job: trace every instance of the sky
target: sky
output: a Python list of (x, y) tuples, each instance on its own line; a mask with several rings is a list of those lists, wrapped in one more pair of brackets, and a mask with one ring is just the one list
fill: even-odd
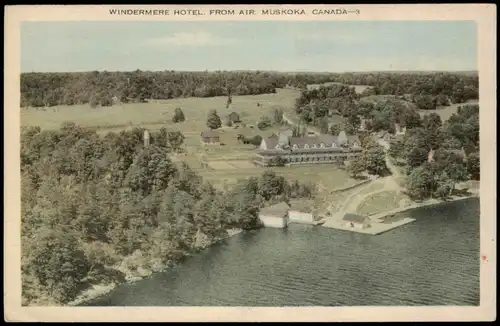
[(100, 70), (115, 71), (150, 70), (154, 71), (173, 70), (193, 71), (236, 70), (312, 71), (319, 72), (428, 70), (449, 71), (477, 70), (477, 31), (475, 22), (471, 21), (278, 21), (173, 22), (24, 22), (21, 27), (21, 72), (66, 72)]

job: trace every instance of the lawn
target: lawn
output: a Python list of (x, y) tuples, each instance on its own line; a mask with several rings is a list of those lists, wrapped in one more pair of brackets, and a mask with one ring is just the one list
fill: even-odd
[[(102, 132), (123, 130), (139, 126), (154, 130), (163, 127), (173, 130), (179, 130), (185, 133), (193, 132), (197, 135), (203, 130), (207, 129), (205, 124), (207, 115), (210, 110), (215, 109), (223, 121), (228, 114), (233, 111), (238, 113), (243, 122), (255, 125), (262, 115), (271, 115), (274, 108), (287, 108), (293, 106), (299, 91), (288, 89), (278, 89), (276, 94), (269, 94), (242, 96), (234, 96), (230, 107), (226, 108), (227, 97), (199, 98), (190, 98), (163, 100), (155, 100), (148, 103), (132, 103), (92, 109), (89, 105), (62, 106), (43, 109), (29, 108), (21, 110), (21, 125), (37, 125), (44, 129), (57, 129), (64, 121), (72, 121), (82, 126), (95, 128)], [(184, 122), (175, 124), (171, 121), (176, 107), (182, 108), (186, 118)]]
[(398, 208), (400, 201), (406, 198), (404, 195), (400, 194), (395, 191), (384, 191), (375, 194), (367, 198), (359, 205), (357, 209), (357, 213), (361, 215), (367, 215), (387, 211)]
[[(260, 176), (264, 171), (269, 170), (275, 171), (278, 175), (282, 175), (289, 181), (297, 180), (302, 183), (307, 183), (322, 184), (331, 189), (350, 185), (356, 183), (356, 180), (350, 178), (345, 171), (334, 165), (309, 166), (276, 167), (272, 168), (250, 167), (248, 165), (242, 166), (233, 161), (227, 161), (224, 164), (217, 162), (219, 169), (197, 169), (198, 173), (203, 176), (204, 180), (210, 181), (216, 186), (221, 187), (234, 185), (239, 179), (246, 179), (253, 176), (256, 177)], [(246, 161), (241, 161), (240, 164), (242, 164)], [(233, 165), (228, 167), (226, 164)]]
[[(99, 133), (116, 132), (137, 127), (143, 127), (153, 131), (165, 127), (169, 130), (179, 130), (185, 135), (184, 153), (172, 155), (172, 161), (179, 163), (183, 161), (216, 186), (233, 185), (240, 179), (261, 175), (266, 169), (253, 166), (251, 159), (255, 152), (255, 146), (242, 144), (237, 141), (237, 135), (242, 134), (247, 137), (258, 135), (266, 137), (287, 126), (275, 126), (263, 131), (257, 130), (256, 125), (261, 116), (266, 115), (271, 117), (274, 108), (281, 108), (285, 111), (290, 111), (300, 93), (296, 90), (286, 89), (278, 89), (276, 94), (268, 94), (249, 96), (234, 96), (230, 107), (226, 108), (227, 97), (174, 99), (168, 100), (156, 100), (144, 103), (125, 104), (93, 109), (88, 105), (65, 106), (43, 109), (30, 108), (21, 110), (21, 125), (37, 125), (44, 129), (58, 129), (63, 122), (72, 121), (84, 127), (95, 128)], [(303, 182), (323, 183), (326, 187), (336, 188), (349, 185), (355, 182), (341, 169), (332, 165), (300, 166), (276, 168), (271, 169), (291, 180)], [(208, 112), (215, 108), (224, 123), (226, 115), (233, 111), (239, 113), (241, 120), (248, 126), (237, 128), (224, 126), (220, 129), (222, 146), (203, 146), (200, 142), (200, 132), (207, 129), (206, 120)], [(171, 121), (176, 107), (183, 109), (186, 121), (176, 124)], [(208, 167), (203, 167), (202, 162), (208, 162)], [(254, 125), (253, 129), (248, 125)]]
[(452, 114), (456, 113), (459, 106), (461, 106), (469, 104), (478, 104), (478, 100), (473, 100), (466, 103), (460, 103), (449, 105), (451, 106), (440, 107), (435, 110), (419, 110), (419, 114), (423, 117), (431, 113), (436, 113), (440, 116), (442, 121), (446, 121), (450, 118)]

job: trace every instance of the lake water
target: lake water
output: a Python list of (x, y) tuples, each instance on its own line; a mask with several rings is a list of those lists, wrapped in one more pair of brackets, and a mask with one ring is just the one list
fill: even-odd
[(266, 229), (243, 233), (227, 240), (226, 244), (217, 245), (189, 258), (177, 267), (135, 283), (126, 284), (89, 304), (93, 306), (349, 306), (372, 305), (479, 305), (479, 199), (469, 199), (463, 201), (416, 209), (402, 214), (418, 219), (412, 223), (377, 236), (366, 235), (311, 226), (291, 225), (288, 230)]

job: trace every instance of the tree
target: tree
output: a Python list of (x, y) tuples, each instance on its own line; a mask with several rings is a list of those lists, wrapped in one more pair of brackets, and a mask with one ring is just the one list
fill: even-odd
[(222, 123), (220, 118), (218, 115), (216, 110), (211, 110), (208, 115), (206, 124), (208, 128), (212, 130), (220, 128), (222, 125)]
[(283, 157), (279, 156), (275, 156), (270, 159), (269, 164), (271, 166), (281, 167), (285, 165), (287, 161)]
[(347, 170), (351, 177), (355, 178), (359, 177), (360, 174), (366, 170), (365, 165), (363, 159), (360, 158), (362, 157), (357, 157), (350, 161), (348, 165), (347, 166)]
[(64, 303), (74, 299), (78, 292), (81, 281), (87, 273), (90, 267), (84, 253), (78, 244), (78, 238), (74, 231), (61, 227), (51, 229), (45, 228), (37, 232), (33, 241), (33, 245), (29, 253), (30, 269), (40, 282), (43, 287), (46, 288), (57, 301)]
[(377, 144), (369, 144), (363, 152), (361, 156), (361, 160), (363, 161), (363, 165), (366, 171), (371, 174), (376, 175), (382, 175), (388, 171), (385, 160), (385, 153), (383, 147)]
[(417, 199), (424, 199), (430, 196), (433, 192), (433, 186), (434, 182), (432, 173), (428, 166), (424, 165), (414, 168), (407, 178), (407, 190), (410, 197)]
[(435, 110), (436, 108), (436, 99), (431, 96), (427, 95), (417, 95), (419, 96), (414, 96), (413, 100), (417, 106), (419, 110)]
[(442, 126), (442, 122), (441, 118), (438, 114), (434, 112), (427, 115), (425, 115), (422, 122), (423, 128), (429, 131), (433, 131), (437, 130)]
[(183, 112), (181, 108), (176, 108), (172, 120), (175, 123), (181, 122), (185, 121), (185, 117)]
[(283, 119), (283, 110), (280, 108), (275, 108), (273, 111), (273, 122), (278, 125), (279, 125), (283, 124), (284, 120)]
[(404, 144), (402, 140), (398, 139), (394, 140), (391, 140), (390, 143), (390, 147), (388, 151), (388, 154), (393, 158), (400, 158), (403, 154), (404, 148)]
[(329, 124), (327, 119), (326, 118), (322, 118), (319, 122), (319, 129), (322, 134), (328, 134), (329, 132)]
[(443, 171), (438, 177), (437, 176), (436, 183), (437, 187), (435, 192), (435, 196), (444, 200), (446, 200), (451, 194), (454, 188), (454, 183), (452, 179), (448, 176), (446, 172)]
[(264, 130), (272, 126), (272, 123), (268, 116), (263, 116), (258, 123), (257, 126), (260, 130)]
[(259, 147), (262, 142), (262, 137), (259, 135), (255, 135), (257, 136), (252, 137), (249, 142), (253, 145), (257, 147), (258, 145)]
[(469, 173), (469, 177), (473, 180), (480, 180), (480, 158), (479, 153), (471, 153), (467, 158), (467, 172)]
[(276, 175), (276, 173), (270, 170), (264, 172), (261, 177), (259, 181), (259, 190), (258, 194), (267, 201), (268, 201), (285, 193), (286, 187), (286, 181), (284, 177)]

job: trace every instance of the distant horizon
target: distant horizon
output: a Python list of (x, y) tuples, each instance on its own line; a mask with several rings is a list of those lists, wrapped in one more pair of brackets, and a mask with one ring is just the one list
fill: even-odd
[(113, 71), (162, 71), (166, 70), (185, 71), (238, 71), (322, 72), (341, 73), (347, 72), (402, 71), (477, 71), (477, 27), (475, 21), (239, 21), (214, 21), (193, 22), (185, 21), (115, 22), (71, 21), (67, 22), (23, 22), (21, 26), (21, 72), (76, 72), (102, 70)]
[(213, 70), (209, 69), (201, 70), (185, 70), (169, 69), (147, 70), (140, 69), (128, 70), (117, 70), (95, 69), (93, 70), (69, 71), (21, 71), (21, 74), (34, 73), (87, 73), (96, 71), (98, 72), (121, 73), (129, 73), (137, 71), (146, 72), (173, 72), (192, 73), (207, 72), (211, 73), (220, 72), (254, 72), (277, 73), (295, 73), (300, 74), (304, 73), (311, 74), (359, 74), (382, 73), (478, 73), (478, 70), (388, 70), (382, 71), (384, 70), (348, 71), (310, 71), (304, 70), (298, 71), (276, 70), (269, 70), (251, 69), (243, 70), (239, 69), (227, 70)]

